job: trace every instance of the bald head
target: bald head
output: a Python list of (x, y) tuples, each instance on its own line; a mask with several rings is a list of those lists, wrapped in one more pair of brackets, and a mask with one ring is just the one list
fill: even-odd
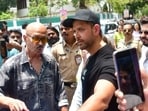
[(28, 24), (28, 26), (26, 28), (26, 35), (22, 36), (24, 37), (25, 44), (26, 42), (26, 47), (27, 53), (34, 55), (36, 55), (40, 56), (40, 55), (42, 52), (45, 45), (47, 41), (47, 31), (46, 26), (43, 26), (45, 25), (37, 22), (35, 22)]
[(26, 28), (26, 33), (28, 34), (37, 33), (46, 34), (47, 32), (47, 30), (45, 26), (44, 25), (44, 24), (36, 22), (35, 22), (28, 24), (28, 26)]

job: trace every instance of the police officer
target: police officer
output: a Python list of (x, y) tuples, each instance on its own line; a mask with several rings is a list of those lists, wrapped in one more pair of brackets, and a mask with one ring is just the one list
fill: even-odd
[(60, 30), (62, 38), (62, 41), (61, 41), (57, 43), (52, 46), (51, 51), (53, 55), (56, 59), (59, 65), (60, 71), (61, 71), (61, 75), (64, 81), (66, 91), (68, 98), (70, 104), (76, 87), (76, 75), (79, 65), (81, 62), (81, 51), (78, 46), (76, 40), (74, 36), (74, 31), (73, 33), (72, 25), (66, 26), (63, 25), (63, 22), (61, 22), (60, 26)]

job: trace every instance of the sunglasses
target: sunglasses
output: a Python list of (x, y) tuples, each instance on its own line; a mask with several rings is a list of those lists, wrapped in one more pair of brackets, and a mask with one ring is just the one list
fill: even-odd
[(141, 31), (138, 33), (142, 34), (145, 33), (143, 34), (148, 35), (148, 31)]
[(132, 30), (130, 29), (124, 29), (123, 32), (132, 32)]
[(27, 36), (31, 37), (33, 41), (33, 42), (38, 43), (41, 41), (43, 44), (47, 43), (47, 37), (46, 36), (44, 37), (34, 36), (30, 36), (32, 35), (27, 34)]

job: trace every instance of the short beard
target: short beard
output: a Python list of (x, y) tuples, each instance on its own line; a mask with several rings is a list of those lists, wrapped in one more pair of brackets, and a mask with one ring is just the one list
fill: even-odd
[(148, 47), (148, 43), (146, 44), (147, 43), (143, 43), (144, 46)]

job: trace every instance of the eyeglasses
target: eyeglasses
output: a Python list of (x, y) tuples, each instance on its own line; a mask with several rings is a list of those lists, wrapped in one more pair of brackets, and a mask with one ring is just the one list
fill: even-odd
[(123, 29), (123, 32), (132, 32), (132, 30), (130, 29)]
[(33, 41), (33, 42), (38, 43), (41, 41), (44, 45), (47, 41), (47, 37), (46, 36), (44, 37), (34, 36), (30, 36), (32, 35), (27, 34), (27, 36), (31, 37)]
[(145, 33), (143, 34), (148, 35), (148, 31), (141, 31), (138, 33), (142, 34)]

